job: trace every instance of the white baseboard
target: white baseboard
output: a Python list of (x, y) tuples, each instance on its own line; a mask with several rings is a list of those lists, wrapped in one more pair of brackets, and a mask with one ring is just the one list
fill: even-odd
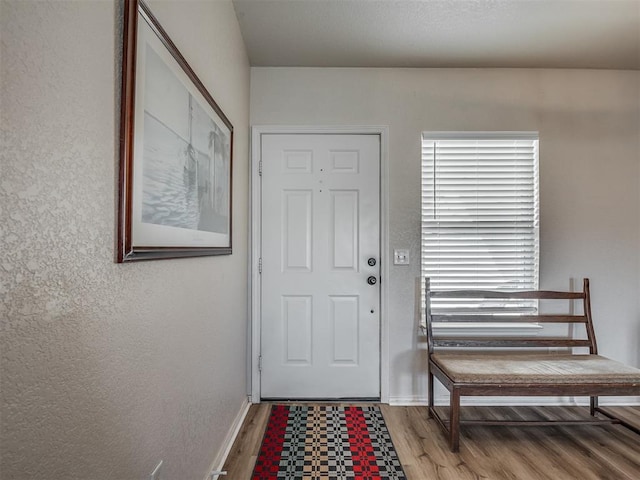
[[(541, 406), (564, 405), (576, 405), (575, 401), (571, 399), (563, 397), (461, 397), (461, 405), (466, 406), (531, 406), (536, 405)], [(391, 406), (425, 406), (429, 403), (425, 397), (410, 397), (391, 397), (389, 403)], [(449, 403), (449, 396), (437, 396), (434, 400), (435, 405), (440, 406), (447, 406)]]
[[(588, 397), (461, 397), (461, 405), (466, 406), (574, 406), (585, 406), (589, 405), (589, 401)], [(599, 402), (600, 406), (636, 406), (640, 405), (640, 396), (628, 396), (626, 397), (599, 397)], [(396, 406), (426, 406), (428, 403), (426, 398), (422, 396), (391, 396), (389, 399), (389, 405)], [(449, 404), (449, 397), (445, 395), (438, 396), (434, 399), (436, 405), (445, 406)]]
[[(600, 396), (599, 399), (599, 406), (640, 406), (640, 396), (609, 397), (604, 397)], [(577, 405), (589, 405), (589, 401), (587, 397), (578, 397)]]
[[(516, 396), (510, 396), (506, 397), (461, 397), (461, 405), (466, 406), (495, 406), (499, 405), (506, 406), (573, 406), (577, 405), (574, 397), (558, 397), (548, 396), (538, 397)], [(435, 400), (436, 405), (449, 405), (449, 396), (438, 396)]]
[(427, 399), (421, 396), (389, 396), (389, 405), (394, 406), (427, 406), (428, 404)]
[[(251, 405), (249, 400), (245, 399), (225, 438), (221, 449), (209, 468), (208, 472), (217, 472), (221, 471), (245, 419)], [(216, 480), (219, 478), (218, 474), (207, 473), (207, 474), (204, 480)]]

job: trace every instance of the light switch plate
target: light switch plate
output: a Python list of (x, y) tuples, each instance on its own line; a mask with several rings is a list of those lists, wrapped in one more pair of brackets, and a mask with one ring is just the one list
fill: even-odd
[(394, 264), (397, 265), (409, 265), (410, 261), (409, 254), (409, 250), (407, 249), (395, 249), (394, 252)]

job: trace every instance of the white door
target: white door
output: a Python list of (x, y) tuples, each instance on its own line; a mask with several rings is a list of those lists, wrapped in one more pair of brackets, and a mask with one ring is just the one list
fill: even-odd
[(261, 398), (378, 398), (380, 394), (380, 200), (380, 139), (379, 135), (316, 134), (263, 134), (261, 138), (262, 168), (261, 385)]

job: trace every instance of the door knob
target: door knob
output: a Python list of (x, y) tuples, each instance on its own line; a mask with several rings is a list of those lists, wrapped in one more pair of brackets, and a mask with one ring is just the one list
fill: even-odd
[(374, 276), (369, 276), (367, 280), (367, 283), (370, 285), (375, 285), (377, 282), (377, 278)]
[(376, 259), (372, 257), (368, 259), (367, 262), (369, 266), (375, 266), (376, 264)]

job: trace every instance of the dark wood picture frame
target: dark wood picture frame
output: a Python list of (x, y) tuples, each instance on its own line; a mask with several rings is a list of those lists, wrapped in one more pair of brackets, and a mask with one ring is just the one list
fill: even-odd
[(231, 231), (233, 126), (144, 2), (140, 0), (125, 0), (123, 44), (117, 243), (117, 262), (231, 254)]

